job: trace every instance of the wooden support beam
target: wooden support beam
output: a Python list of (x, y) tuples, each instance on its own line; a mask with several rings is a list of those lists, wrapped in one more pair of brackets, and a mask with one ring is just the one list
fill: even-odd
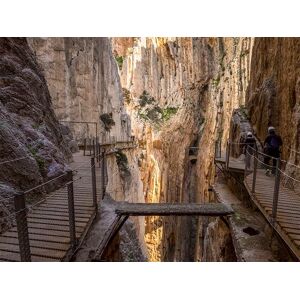
[(174, 203), (135, 203), (121, 202), (114, 211), (117, 215), (140, 216), (150, 216), (148, 215), (157, 216), (166, 216), (173, 215), (182, 216), (187, 215), (210, 216), (223, 216), (233, 214), (233, 211), (231, 207), (221, 203), (205, 203), (201, 204), (193, 203), (182, 203), (178, 204)]

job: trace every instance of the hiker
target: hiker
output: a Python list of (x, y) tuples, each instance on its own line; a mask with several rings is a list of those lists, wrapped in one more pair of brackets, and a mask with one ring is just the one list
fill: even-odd
[[(251, 159), (251, 155), (255, 153), (253, 152), (257, 149), (255, 137), (254, 139), (252, 132), (248, 131), (250, 132), (247, 132), (247, 136), (243, 144), (243, 152), (245, 155), (245, 162), (248, 169), (250, 166)], [(248, 151), (248, 156), (247, 154)]]
[(267, 168), (266, 175), (268, 176), (270, 175), (270, 171), (269, 166), (271, 158), (273, 161), (273, 167), (270, 166), (272, 170), (272, 174), (275, 174), (277, 158), (281, 157), (280, 156), (280, 148), (282, 145), (282, 140), (280, 136), (275, 133), (275, 128), (271, 125), (268, 129), (268, 135), (265, 140), (264, 143), (264, 153), (266, 154), (264, 157), (264, 164), (265, 162)]

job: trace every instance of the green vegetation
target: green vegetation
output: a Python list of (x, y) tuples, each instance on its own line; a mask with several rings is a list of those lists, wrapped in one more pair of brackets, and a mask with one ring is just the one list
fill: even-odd
[(249, 119), (249, 114), (247, 108), (243, 105), (241, 105), (240, 108), (240, 112), (242, 116), (246, 119)]
[(212, 80), (212, 84), (215, 88), (216, 87), (219, 85), (220, 81), (220, 75), (218, 75), (217, 78), (216, 78)]
[(131, 175), (130, 170), (128, 166), (128, 160), (126, 155), (119, 149), (113, 154), (115, 154), (116, 160), (120, 173), (121, 178), (124, 179), (129, 178)]
[(128, 89), (124, 88), (121, 90), (123, 91), (123, 95), (124, 101), (128, 104), (130, 103), (132, 99), (131, 98), (130, 91)]
[(144, 106), (149, 105), (155, 102), (155, 99), (148, 94), (147, 91), (144, 90), (142, 94), (139, 99), (139, 105), (142, 107), (146, 107)]
[(105, 113), (101, 115), (100, 116), (100, 120), (103, 122), (105, 130), (108, 131), (110, 131), (113, 125), (114, 127), (115, 123), (112, 117), (112, 113)]
[(32, 146), (28, 146), (28, 149), (31, 154), (34, 158), (35, 159), (40, 171), (42, 172), (44, 170), (45, 166), (45, 161), (42, 157), (38, 155), (38, 151), (37, 148), (33, 148)]
[(154, 98), (155, 97), (150, 96), (147, 91), (143, 91), (142, 95), (139, 98), (139, 107), (137, 111), (138, 117), (144, 121), (147, 122), (151, 123), (155, 128), (159, 130), (163, 123), (171, 119), (172, 116), (177, 113), (178, 109), (177, 107), (161, 107)]
[(122, 70), (122, 68), (124, 60), (123, 56), (121, 56), (115, 55), (115, 59), (117, 63), (120, 70)]
[(163, 121), (168, 121), (173, 115), (177, 113), (178, 109), (179, 108), (173, 107), (168, 107), (164, 109), (163, 109), (162, 113), (162, 117)]

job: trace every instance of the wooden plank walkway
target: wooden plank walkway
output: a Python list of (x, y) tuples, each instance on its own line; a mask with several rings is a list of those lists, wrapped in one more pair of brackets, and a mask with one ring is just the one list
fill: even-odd
[[(30, 245), (32, 261), (62, 261), (66, 259), (70, 253), (70, 239), (68, 209), (68, 198), (67, 187), (58, 190), (47, 196), (46, 200), (37, 206), (28, 213), (28, 221)], [(73, 170), (80, 168), (75, 178), (80, 177), (83, 178), (74, 182), (74, 195), (76, 235), (79, 240), (83, 238), (95, 214), (93, 203), (91, 178), (90, 157), (84, 156), (82, 152), (79, 152), (74, 155), (74, 162), (69, 165)], [(0, 235), (0, 261), (20, 261), (19, 246), (17, 231), (17, 227), (13, 227)], [(100, 195), (100, 171), (96, 163), (97, 195)]]
[[(291, 190), (280, 185), (278, 201), (277, 216), (277, 221), (273, 227), (293, 252), (296, 257), (300, 260), (300, 196)], [(274, 176), (266, 176), (264, 169), (258, 169), (257, 174), (255, 190), (255, 195), (251, 192), (253, 173), (252, 173), (245, 178), (245, 185), (252, 199), (264, 215), (268, 221), (272, 224), (271, 220), (273, 203), (273, 196), (275, 180)]]
[[(236, 158), (230, 157), (228, 166), (230, 170), (237, 171), (244, 171), (245, 167), (245, 161), (238, 158)], [(225, 166), (226, 162), (226, 158), (223, 156), (222, 156), (218, 158), (215, 158), (215, 163), (220, 165)]]

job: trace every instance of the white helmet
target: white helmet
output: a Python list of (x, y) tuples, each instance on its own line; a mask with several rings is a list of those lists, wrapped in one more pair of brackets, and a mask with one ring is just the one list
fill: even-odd
[(250, 132), (247, 132), (247, 137), (252, 137), (252, 132), (248, 131)]
[(268, 131), (270, 134), (271, 131), (275, 131), (275, 128), (273, 126), (269, 126), (271, 127), (268, 127)]

